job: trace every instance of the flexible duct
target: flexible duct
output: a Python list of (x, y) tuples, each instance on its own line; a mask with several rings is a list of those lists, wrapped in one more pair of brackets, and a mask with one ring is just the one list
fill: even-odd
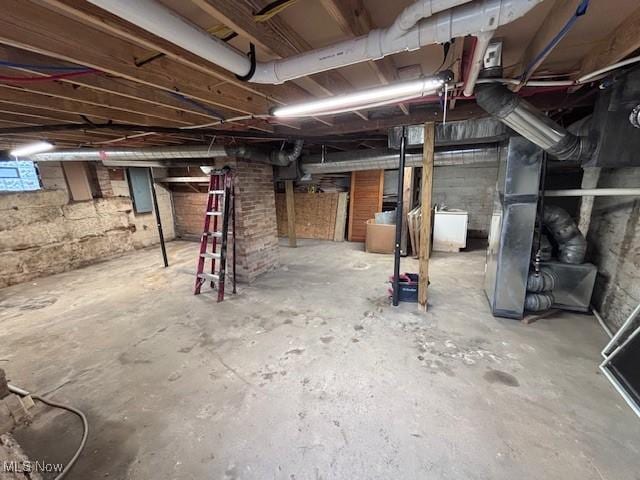
[(40, 162), (53, 161), (101, 161), (105, 162), (116, 161), (146, 162), (171, 160), (225, 157), (235, 157), (278, 166), (287, 166), (299, 157), (302, 150), (303, 142), (298, 140), (291, 151), (270, 151), (248, 146), (188, 146), (117, 149), (106, 149), (100, 150), (92, 149), (60, 150), (38, 154), (31, 156), (31, 160)]
[(362, 62), (379, 59), (391, 54), (418, 49), (425, 45), (448, 42), (455, 37), (480, 34), (494, 30), (524, 15), (542, 0), (479, 0), (471, 3), (467, 0), (419, 0), (403, 11), (388, 29), (376, 29), (363, 36), (284, 59), (267, 62), (256, 62), (227, 44), (211, 36), (205, 31), (181, 18), (156, 0), (88, 0), (93, 4), (185, 49), (252, 82), (274, 84)]
[[(336, 173), (377, 169), (397, 169), (399, 165), (399, 156), (397, 151), (386, 149), (369, 149), (335, 153), (324, 155), (313, 155), (304, 157), (300, 167), (305, 174), (317, 174)], [(498, 156), (498, 146), (488, 146), (475, 148), (468, 148), (446, 151), (436, 151), (434, 155), (434, 166), (461, 165), (478, 165), (497, 164)], [(423, 153), (407, 153), (405, 159), (406, 167), (422, 167)]]
[(555, 300), (553, 295), (551, 292), (537, 293), (530, 293), (532, 292), (526, 294), (525, 298), (524, 309), (531, 312), (539, 312), (549, 310), (552, 306)]
[(563, 127), (545, 115), (528, 102), (509, 90), (505, 86), (495, 84), (479, 87), (476, 92), (476, 102), (485, 110), (521, 135), (540, 147), (559, 160), (571, 160), (584, 161), (589, 159), (593, 152), (593, 146), (587, 137), (573, 135)]
[(539, 273), (534, 272), (530, 272), (527, 279), (527, 288), (526, 286), (528, 292), (538, 293), (551, 291), (554, 289), (556, 280), (555, 275), (549, 269), (541, 268)]
[(587, 243), (583, 235), (578, 229), (576, 224), (567, 211), (559, 207), (551, 205), (547, 205), (544, 209), (543, 223), (552, 235), (558, 245), (559, 251), (558, 259), (563, 263), (576, 264), (582, 264), (586, 253)]

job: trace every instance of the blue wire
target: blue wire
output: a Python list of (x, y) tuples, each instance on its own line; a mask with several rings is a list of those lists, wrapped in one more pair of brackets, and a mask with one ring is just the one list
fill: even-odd
[(15, 68), (21, 68), (37, 70), (65, 71), (89, 71), (88, 67), (63, 66), (43, 65), (25, 64), (6, 61), (0, 59), (0, 66), (3, 66)]
[(194, 106), (200, 109), (205, 112), (210, 114), (220, 119), (220, 120), (224, 120), (224, 116), (214, 109), (200, 103), (182, 95), (176, 92), (167, 92), (172, 96), (186, 103)]
[(578, 18), (586, 13), (589, 5), (589, 0), (583, 0), (577, 8), (575, 13), (567, 22), (563, 27), (556, 35), (534, 59), (527, 67), (521, 77), (521, 80), (527, 79), (529, 73), (537, 64), (541, 59), (545, 58), (548, 53), (562, 40), (578, 19)]

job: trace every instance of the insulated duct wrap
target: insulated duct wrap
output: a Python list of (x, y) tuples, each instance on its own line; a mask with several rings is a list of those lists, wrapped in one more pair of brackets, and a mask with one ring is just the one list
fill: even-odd
[(297, 140), (290, 151), (282, 150), (277, 151), (267, 150), (245, 145), (235, 146), (222, 146), (218, 145), (206, 146), (187, 146), (113, 149), (92, 149), (60, 150), (32, 155), (30, 159), (37, 162), (56, 161), (101, 161), (108, 165), (109, 161), (122, 162), (130, 162), (133, 167), (139, 162), (182, 160), (198, 159), (203, 158), (211, 159), (219, 157), (235, 157), (278, 166), (288, 166), (300, 156), (303, 144), (303, 140)]
[(546, 269), (541, 269), (539, 273), (534, 272), (530, 272), (527, 281), (527, 292), (539, 293), (548, 291), (552, 291), (555, 285), (556, 281), (555, 277), (552, 272)]
[(574, 221), (565, 209), (555, 206), (549, 205), (544, 208), (543, 224), (550, 232), (558, 245), (559, 249), (558, 259), (563, 263), (576, 264), (580, 264), (584, 262), (586, 252), (587, 242)]
[[(316, 174), (335, 173), (379, 169), (397, 169), (399, 165), (399, 156), (397, 151), (386, 149), (370, 149), (368, 150), (356, 150), (325, 155), (324, 160), (322, 155), (312, 155), (304, 158), (301, 167), (304, 174)], [(498, 158), (498, 146), (489, 147), (483, 147), (434, 152), (434, 166), (463, 165), (486, 165), (497, 164)], [(423, 153), (406, 154), (406, 167), (422, 167)]]
[(545, 115), (528, 102), (517, 95), (504, 86), (495, 84), (479, 87), (476, 92), (476, 101), (482, 108), (518, 133), (543, 149), (556, 159), (565, 161), (573, 160), (582, 162), (592, 158), (593, 146), (587, 137), (578, 136), (574, 135)]
[(555, 300), (553, 294), (549, 292), (544, 293), (527, 293), (525, 297), (525, 301), (524, 310), (532, 312), (540, 312), (545, 311), (550, 309), (554, 303)]

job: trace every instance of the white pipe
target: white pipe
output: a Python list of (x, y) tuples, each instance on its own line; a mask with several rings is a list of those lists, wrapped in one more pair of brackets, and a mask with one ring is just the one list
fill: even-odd
[[(248, 80), (258, 83), (277, 84), (316, 73), (371, 60), (379, 59), (391, 54), (418, 49), (426, 45), (445, 42), (457, 37), (491, 31), (524, 15), (542, 0), (479, 0), (471, 3), (467, 0), (420, 0), (407, 8), (388, 29), (376, 29), (363, 36), (288, 58), (265, 63), (256, 62), (254, 75)], [(251, 72), (251, 63), (247, 56), (180, 17), (156, 0), (89, 0), (89, 2), (240, 76), (245, 76)]]
[(609, 327), (606, 324), (604, 320), (600, 314), (595, 307), (591, 306), (592, 313), (593, 313), (597, 320), (600, 325), (609, 338), (613, 338), (613, 334)]
[(91, 3), (157, 36), (165, 39), (217, 65), (238, 75), (246, 75), (252, 66), (248, 57), (224, 42), (214, 37), (204, 30), (189, 22), (155, 0), (87, 0)]
[(640, 188), (596, 188), (592, 189), (571, 189), (549, 190), (544, 192), (544, 195), (548, 197), (571, 197), (594, 196), (640, 196)]
[(477, 41), (475, 47), (471, 63), (469, 75), (464, 86), (463, 93), (464, 96), (468, 97), (472, 95), (480, 72), (483, 67), (485, 53), (488, 46), (495, 31), (491, 30), (489, 31), (479, 33), (476, 37)]
[(385, 30), (373, 30), (367, 35), (345, 41), (323, 48), (297, 55), (286, 59), (276, 60), (257, 66), (256, 72), (251, 81), (262, 83), (280, 83), (308, 75), (347, 66), (365, 61), (376, 60), (392, 54), (416, 50), (427, 45), (446, 42), (455, 37), (463, 37), (467, 35), (477, 35), (494, 30), (500, 26), (511, 22), (525, 14), (543, 0), (480, 0), (459, 6), (422, 20), (397, 39), (390, 32), (393, 28)]

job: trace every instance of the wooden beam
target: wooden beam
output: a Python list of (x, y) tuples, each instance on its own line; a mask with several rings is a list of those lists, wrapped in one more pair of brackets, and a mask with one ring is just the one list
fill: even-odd
[[(167, 109), (171, 112), (184, 112), (185, 116), (184, 121), (204, 123), (217, 119), (217, 117), (201, 108), (184, 101), (173, 95), (169, 92), (153, 88), (140, 88), (139, 84), (117, 77), (105, 75), (87, 75), (89, 76), (66, 78), (57, 81), (69, 85), (89, 88), (96, 91), (120, 96), (124, 98), (147, 103), (149, 108), (156, 110), (160, 107), (160, 111)], [(11, 62), (33, 64), (45, 64), (63, 67), (78, 66), (71, 63), (61, 61), (42, 55), (28, 51), (0, 45), (0, 57)], [(218, 107), (216, 110), (223, 114), (231, 116), (235, 115), (234, 111)], [(28, 69), (15, 69), (19, 71), (24, 71), (34, 75), (39, 73)]]
[(202, 118), (197, 119), (190, 115), (176, 111), (172, 113), (166, 109), (153, 108), (150, 104), (90, 89), (57, 82), (35, 82), (23, 84), (14, 84), (6, 83), (2, 88), (14, 89), (18, 91), (44, 95), (65, 100), (78, 101), (94, 106), (111, 110), (116, 110), (122, 114), (130, 114), (137, 117), (141, 115), (159, 125), (176, 126), (189, 126), (204, 122)]
[(583, 59), (580, 68), (580, 75), (583, 75), (620, 61), (640, 48), (640, 8), (638, 8), (613, 30), (609, 36), (595, 46)]
[[(257, 46), (278, 58), (286, 58), (312, 49), (312, 46), (280, 18), (274, 17), (267, 22), (256, 22), (253, 18), (253, 9), (248, 3), (235, 0), (191, 0), (202, 10)], [(328, 95), (333, 95), (337, 92), (347, 92), (353, 89), (348, 80), (336, 71), (331, 71), (312, 75), (306, 78)], [(359, 112), (353, 112), (365, 120), (366, 116)]]
[(67, 113), (72, 113), (106, 121), (110, 120), (132, 124), (153, 125), (159, 125), (171, 127), (176, 126), (171, 122), (149, 117), (150, 116), (129, 112), (124, 112), (120, 110), (84, 102), (80, 100), (74, 100), (56, 97), (40, 93), (36, 93), (20, 88), (13, 87), (5, 85), (0, 85), (0, 100), (6, 103), (25, 106), (35, 106), (55, 111)]
[(420, 228), (419, 251), (419, 275), (418, 296), (419, 310), (426, 312), (428, 307), (429, 262), (431, 243), (431, 213), (435, 136), (435, 126), (433, 122), (425, 123), (424, 130), (424, 139), (422, 173), (421, 202), (422, 208), (422, 216)]
[[(363, 0), (319, 0), (330, 16), (337, 22), (341, 30), (349, 37), (355, 37), (367, 34), (375, 27), (368, 11), (364, 5)], [(397, 70), (390, 57), (385, 57), (379, 60), (368, 62), (381, 83), (386, 84), (393, 82), (397, 79)], [(409, 115), (409, 109), (403, 104), (399, 104), (399, 107), (405, 115)]]
[(295, 217), (295, 200), (293, 182), (292, 180), (286, 180), (285, 183), (286, 207), (287, 213), (287, 228), (289, 247), (294, 248), (297, 246), (296, 236)]
[[(73, 8), (67, 8), (64, 15), (35, 3), (19, 0), (3, 0), (3, 14), (0, 20), (0, 43), (27, 50), (93, 68), (145, 85), (172, 92), (179, 90), (181, 94), (198, 101), (245, 114), (266, 113), (271, 107), (280, 103), (276, 99), (256, 90), (253, 94), (247, 94), (246, 89), (237, 88), (238, 81), (222, 75), (214, 68), (197, 64), (176, 53), (167, 51), (167, 56), (140, 67), (135, 66), (135, 59), (144, 57), (158, 46), (142, 37), (133, 36), (122, 29), (117, 31), (130, 37), (127, 41), (106, 33), (102, 29), (109, 30), (112, 34), (115, 27), (102, 17), (88, 16)], [(55, 0), (44, 0), (58, 6), (65, 5)], [(85, 8), (93, 7), (87, 2), (81, 2)], [(134, 37), (144, 48), (132, 43)], [(90, 23), (94, 28), (87, 26), (84, 22)], [(71, 14), (78, 13), (76, 20)], [(286, 87), (281, 92), (289, 91)], [(222, 77), (224, 84), (219, 83)]]

